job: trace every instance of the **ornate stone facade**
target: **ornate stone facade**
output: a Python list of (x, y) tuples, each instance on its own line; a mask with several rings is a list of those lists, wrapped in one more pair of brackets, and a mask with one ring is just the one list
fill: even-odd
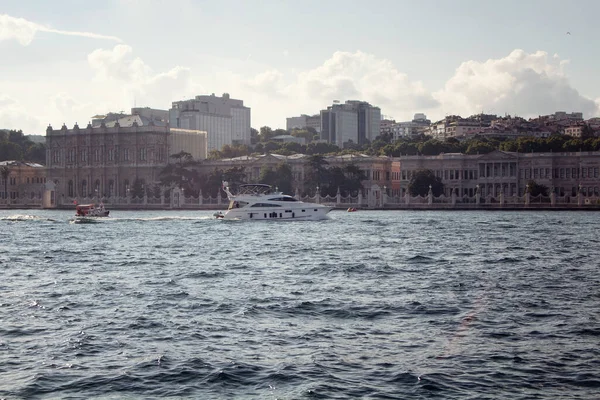
[(109, 129), (104, 125), (94, 128), (90, 125), (81, 130), (76, 124), (72, 130), (64, 126), (56, 131), (49, 126), (46, 133), (47, 155), (47, 176), (55, 185), (56, 196), (61, 204), (61, 197), (76, 198), (102, 197), (106, 198), (127, 196), (137, 178), (145, 185), (157, 183), (160, 171), (168, 164), (169, 152), (168, 140), (170, 133), (169, 127), (150, 126), (141, 126), (121, 127), (117, 124)]
[(18, 161), (0, 161), (0, 206), (11, 206), (38, 207), (41, 205), (46, 183), (46, 171), (43, 165)]
[(432, 170), (444, 183), (446, 197), (454, 191), (458, 196), (474, 196), (478, 187), (482, 196), (498, 197), (501, 193), (505, 196), (523, 196), (528, 182), (532, 180), (551, 189), (559, 196), (576, 196), (581, 189), (583, 197), (598, 196), (600, 185), (600, 152), (546, 153), (517, 153), (498, 151), (483, 155), (443, 154), (436, 156), (407, 156), (395, 158), (392, 164), (393, 171), (391, 184), (392, 196), (405, 196), (412, 175), (416, 170), (427, 169)]

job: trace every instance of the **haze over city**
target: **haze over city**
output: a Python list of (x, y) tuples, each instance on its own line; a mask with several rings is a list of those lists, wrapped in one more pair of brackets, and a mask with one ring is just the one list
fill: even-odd
[(369, 3), (354, 1), (306, 2), (227, 2), (181, 1), (166, 7), (163, 2), (130, 0), (94, 2), (2, 1), (0, 9), (0, 50), (4, 56), (0, 68), (0, 128), (19, 129), (31, 134), (42, 134), (48, 124), (86, 124), (93, 115), (140, 106), (168, 109), (173, 101), (192, 98), (198, 94), (229, 93), (252, 109), (252, 126), (285, 127), (286, 117), (302, 114), (315, 114), (335, 100), (361, 99), (380, 107), (383, 115), (400, 120), (410, 120), (415, 112), (424, 112), (432, 121), (450, 114), (468, 115), (481, 112), (529, 117), (558, 111), (582, 111), (585, 118), (600, 116), (600, 79), (596, 73), (598, 58), (589, 42), (600, 33), (595, 17), (600, 11), (600, 3), (589, 1), (570, 3), (559, 1), (509, 1), (499, 4), (477, 1), (434, 2), (384, 1)]

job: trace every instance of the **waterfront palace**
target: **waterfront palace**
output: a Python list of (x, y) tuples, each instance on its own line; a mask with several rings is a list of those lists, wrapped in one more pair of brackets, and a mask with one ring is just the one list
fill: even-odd
[(206, 132), (171, 128), (167, 124), (157, 125), (152, 121), (145, 125), (140, 125), (141, 120), (135, 119), (128, 122), (129, 116), (107, 125), (103, 123), (95, 128), (90, 124), (82, 130), (76, 124), (72, 130), (63, 125), (61, 129), (54, 130), (50, 125), (46, 133), (46, 173), (48, 180), (53, 183), (57, 203), (66, 198), (98, 198), (127, 197), (136, 179), (143, 185), (152, 185), (158, 182), (160, 171), (168, 164), (170, 155), (185, 150), (198, 159), (206, 158)]
[[(3, 192), (0, 205), (42, 206), (38, 188), (44, 176), (53, 187), (46, 186), (43, 207), (72, 206), (73, 200), (101, 198), (114, 205), (130, 196), (129, 189), (137, 179), (148, 185), (156, 184), (161, 171), (168, 163), (170, 155), (190, 147), (187, 142), (178, 145), (173, 130), (166, 126), (140, 126), (121, 127), (117, 125), (112, 127), (62, 128), (54, 131), (50, 126), (47, 132), (47, 167), (9, 164), (9, 173), (5, 180), (0, 176), (0, 186)], [(540, 153), (519, 153), (494, 151), (488, 154), (472, 155), (446, 153), (435, 156), (411, 156), (393, 157), (352, 154), (325, 157), (330, 167), (354, 164), (366, 173), (367, 180), (363, 181), (363, 198), (374, 199), (386, 198), (397, 203), (406, 195), (410, 179), (416, 170), (431, 169), (444, 183), (445, 196), (472, 197), (478, 192), (481, 196), (523, 196), (530, 180), (550, 188), (556, 195), (565, 198), (572, 196), (599, 197), (600, 179), (600, 152)], [(292, 186), (297, 193), (315, 194), (316, 188), (305, 187), (305, 180), (309, 171), (308, 156), (299, 154), (288, 156), (269, 154), (218, 160), (203, 160), (199, 168), (201, 174), (208, 174), (216, 169), (225, 170), (234, 167), (244, 167), (248, 182), (257, 182), (263, 167), (275, 167), (282, 162), (290, 165), (293, 175)], [(202, 148), (206, 149), (206, 136), (201, 132), (194, 135), (195, 140), (203, 140)], [(195, 158), (206, 158), (204, 151)], [(181, 131), (186, 136), (190, 131)]]
[[(407, 192), (411, 177), (415, 171), (426, 169), (432, 170), (444, 182), (445, 196), (450, 196), (453, 192), (459, 196), (474, 196), (478, 187), (482, 196), (497, 197), (502, 192), (504, 196), (524, 196), (528, 182), (532, 180), (553, 190), (559, 196), (575, 196), (580, 190), (584, 196), (598, 196), (600, 184), (599, 170), (600, 166), (600, 152), (550, 153), (516, 153), (500, 151), (494, 151), (485, 155), (443, 154), (435, 156), (407, 156), (397, 157), (353, 155), (330, 156), (325, 158), (330, 166), (356, 165), (366, 173), (367, 179), (363, 184), (366, 196), (380, 196), (370, 191), (384, 191), (390, 197), (404, 197)], [(283, 156), (270, 154), (261, 156), (247, 156), (224, 160), (212, 161), (205, 164), (205, 168), (219, 168), (224, 170), (233, 166), (244, 167), (249, 179), (256, 181), (263, 166), (274, 166), (278, 163), (285, 162), (291, 165), (294, 181), (292, 186), (306, 190), (303, 184), (308, 169), (306, 161), (308, 156), (301, 155)]]

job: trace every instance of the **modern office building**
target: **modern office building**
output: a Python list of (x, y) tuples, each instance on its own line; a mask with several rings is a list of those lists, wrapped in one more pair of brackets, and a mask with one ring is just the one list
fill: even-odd
[(311, 116), (304, 114), (297, 117), (292, 117), (286, 118), (286, 129), (289, 131), (295, 129), (303, 129), (310, 128), (314, 129), (317, 133), (321, 133), (321, 118), (319, 114), (316, 114)]
[(169, 122), (171, 127), (189, 130), (198, 130), (207, 132), (208, 138), (208, 150), (220, 150), (224, 145), (243, 144), (250, 144), (251, 130), (251, 108), (244, 106), (243, 101), (230, 98), (229, 93), (224, 93), (221, 98), (214, 95), (199, 95), (193, 99), (173, 102), (172, 107), (169, 111)]
[(350, 100), (343, 104), (335, 103), (326, 109), (321, 111), (321, 139), (337, 145), (341, 148), (345, 147), (349, 143), (363, 144), (373, 140), (380, 134), (381, 111), (378, 107), (374, 107), (366, 102)]

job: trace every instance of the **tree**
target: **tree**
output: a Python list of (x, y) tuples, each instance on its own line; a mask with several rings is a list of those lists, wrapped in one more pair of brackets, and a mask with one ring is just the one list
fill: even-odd
[(267, 126), (264, 126), (260, 128), (259, 138), (261, 142), (268, 142), (272, 137), (277, 136), (271, 128)]
[(329, 143), (319, 142), (311, 142), (306, 147), (306, 154), (309, 155), (323, 154), (336, 153), (340, 151), (340, 149), (337, 145)]
[(24, 154), (24, 159), (28, 161), (33, 162), (40, 164), (46, 164), (46, 148), (45, 144), (41, 143), (33, 143), (27, 147)]
[(409, 183), (408, 189), (410, 194), (413, 196), (424, 196), (428, 195), (430, 186), (434, 196), (439, 196), (443, 193), (444, 189), (444, 185), (439, 177), (436, 177), (432, 170), (419, 170), (414, 172)]
[(305, 143), (309, 143), (313, 141), (314, 135), (315, 134), (307, 129), (293, 129), (291, 133), (292, 136), (297, 137), (303, 138), (305, 139)]
[(320, 192), (330, 196), (336, 196), (338, 189), (345, 192), (345, 187), (346, 177), (342, 168), (336, 166), (329, 169), (328, 172), (328, 181), (325, 187)]
[(279, 149), (280, 147), (280, 143), (272, 141), (270, 141), (264, 144), (264, 151), (267, 153), (271, 153)]
[(259, 142), (259, 133), (257, 129), (251, 128), (250, 143), (253, 145)]
[(222, 178), (224, 181), (228, 182), (230, 188), (235, 192), (240, 184), (246, 183), (247, 178), (244, 166), (243, 168), (242, 166), (239, 167), (234, 167), (230, 168), (223, 173)]
[(15, 143), (8, 141), (0, 142), (0, 161), (9, 160), (19, 160), (19, 161), (23, 160), (23, 152), (21, 146)]
[(200, 163), (194, 160), (190, 153), (182, 151), (169, 157), (175, 161), (167, 165), (159, 174), (159, 179), (162, 186), (170, 187), (175, 186), (185, 191), (186, 195), (193, 196), (197, 196), (200, 182), (200, 179), (197, 168)]
[(206, 192), (209, 196), (214, 197), (221, 195), (222, 182), (224, 181), (224, 172), (216, 167), (212, 172), (207, 175), (200, 177), (200, 187), (204, 195)]
[(537, 184), (534, 180), (530, 180), (527, 184), (530, 195), (535, 197), (536, 196), (542, 195), (544, 196), (548, 196), (548, 187), (544, 185)]
[(431, 139), (419, 144), (418, 148), (421, 154), (426, 155), (437, 155), (445, 151), (443, 143), (435, 139)]
[(132, 188), (130, 193), (132, 198), (142, 198), (144, 197), (145, 189), (145, 183), (142, 179), (136, 178), (133, 183)]
[(322, 155), (318, 154), (319, 155), (313, 155), (308, 158), (308, 170), (305, 181), (305, 185), (311, 188), (322, 187), (324, 183), (328, 182), (328, 172), (327, 167), (328, 163)]
[(274, 170), (271, 166), (265, 166), (261, 169), (259, 179), (259, 183), (267, 184), (278, 188), (278, 190), (282, 192), (287, 194), (291, 194), (292, 190), (292, 181), (293, 177), (292, 170), (289, 164), (285, 163), (279, 163)]
[(469, 143), (465, 153), (468, 154), (486, 154), (491, 152), (495, 150), (497, 148), (496, 147), (486, 142), (476, 140)]
[(345, 191), (346, 195), (357, 195), (359, 191), (363, 189), (362, 181), (367, 179), (366, 173), (357, 166), (353, 164), (349, 164), (344, 167), (344, 172), (346, 179), (344, 186)]

